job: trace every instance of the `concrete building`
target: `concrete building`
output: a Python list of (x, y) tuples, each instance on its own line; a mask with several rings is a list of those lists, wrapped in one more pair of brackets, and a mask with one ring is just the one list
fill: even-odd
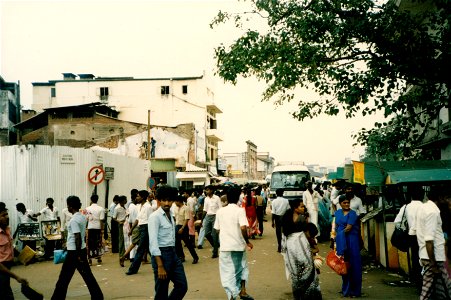
[(16, 129), (12, 126), (20, 121), (20, 88), (19, 83), (7, 82), (0, 76), (0, 146), (11, 145), (16, 144)]
[[(194, 163), (195, 155), (194, 149), (195, 139), (195, 129), (194, 124), (181, 124), (175, 127), (149, 126), (142, 124), (119, 120), (117, 111), (101, 103), (84, 104), (84, 105), (47, 108), (41, 113), (14, 126), (18, 130), (19, 143), (25, 145), (35, 145), (68, 146), (76, 148), (86, 148), (145, 160), (149, 158), (149, 153), (147, 146), (148, 134), (156, 141), (153, 152), (154, 157), (150, 157), (151, 163), (152, 176), (157, 180), (161, 179), (165, 182), (175, 184), (175, 171), (185, 168), (186, 164)], [(167, 172), (173, 172), (172, 177), (168, 176)]]
[[(223, 112), (214, 103), (214, 93), (210, 88), (204, 75), (195, 77), (159, 78), (148, 78), (136, 79), (132, 77), (96, 77), (92, 74), (83, 74), (63, 73), (63, 79), (33, 83), (33, 109), (40, 112), (47, 108), (81, 105), (99, 102), (118, 112), (117, 118), (120, 120), (140, 124), (148, 124), (152, 127), (175, 127), (181, 124), (194, 124), (194, 139), (189, 146), (193, 154), (185, 158), (186, 162), (207, 169), (215, 174), (218, 154), (218, 143), (223, 140), (218, 129), (216, 115)], [(158, 147), (163, 145), (164, 141), (158, 140), (157, 135), (151, 135), (156, 137), (157, 147), (156, 158), (159, 158)], [(170, 147), (180, 147), (176, 143), (172, 143)]]
[(269, 152), (257, 152), (257, 146), (252, 141), (246, 141), (247, 152), (231, 153), (224, 153), (221, 157), (219, 161), (221, 161), (221, 166), (227, 166), (218, 168), (225, 169), (224, 176), (230, 177), (239, 183), (244, 183), (248, 181), (263, 181), (267, 175), (271, 173), (274, 166), (274, 158), (270, 156)]

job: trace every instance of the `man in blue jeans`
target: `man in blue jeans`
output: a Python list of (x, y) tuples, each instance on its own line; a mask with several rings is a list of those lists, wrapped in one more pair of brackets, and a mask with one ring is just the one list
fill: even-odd
[[(174, 201), (177, 197), (177, 189), (166, 185), (158, 188), (156, 192), (156, 197), (160, 202), (160, 206), (155, 212), (150, 215), (148, 222), (149, 249), (152, 254), (151, 260), (154, 273), (155, 287), (155, 300), (166, 299), (183, 299), (188, 289), (187, 281), (182, 262), (177, 255), (175, 247), (175, 230), (176, 226), (174, 216), (170, 209)], [(169, 283), (171, 280), (174, 284), (174, 288), (168, 296)]]

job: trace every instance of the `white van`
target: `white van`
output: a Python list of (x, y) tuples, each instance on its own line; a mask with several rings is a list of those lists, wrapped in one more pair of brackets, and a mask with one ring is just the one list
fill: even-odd
[(284, 197), (289, 199), (302, 197), (303, 191), (307, 190), (306, 189), (306, 182), (311, 180), (311, 176), (309, 171), (307, 167), (303, 165), (284, 165), (275, 167), (271, 175), (270, 188), (270, 193), (269, 198), (276, 198), (276, 190), (280, 188), (284, 188)]

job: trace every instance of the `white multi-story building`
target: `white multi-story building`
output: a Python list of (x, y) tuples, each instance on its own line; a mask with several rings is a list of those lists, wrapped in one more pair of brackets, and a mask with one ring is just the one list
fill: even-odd
[(121, 77), (96, 77), (92, 74), (83, 74), (63, 73), (64, 79), (33, 83), (33, 109), (40, 113), (45, 108), (50, 108), (85, 104), (99, 102), (104, 103), (119, 112), (118, 119), (120, 120), (156, 126), (174, 127), (180, 124), (191, 123), (195, 124), (196, 134), (194, 144), (195, 162), (206, 167), (210, 166), (215, 167), (218, 154), (218, 142), (222, 141), (221, 135), (218, 131), (216, 115), (223, 112), (214, 104), (214, 95), (205, 76), (168, 78), (145, 78)]

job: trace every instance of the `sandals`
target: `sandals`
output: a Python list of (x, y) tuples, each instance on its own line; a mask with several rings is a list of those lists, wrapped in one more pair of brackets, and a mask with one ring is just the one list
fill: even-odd
[(124, 267), (124, 263), (125, 259), (124, 257), (120, 257), (119, 259), (119, 263), (121, 267)]

